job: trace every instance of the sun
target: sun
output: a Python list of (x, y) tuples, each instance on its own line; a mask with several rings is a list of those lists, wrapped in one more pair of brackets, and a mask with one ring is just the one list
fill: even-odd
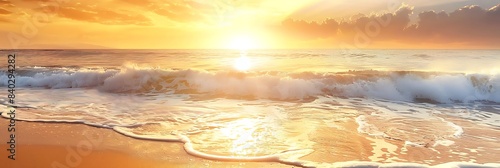
[(257, 47), (256, 44), (255, 39), (254, 39), (249, 36), (236, 36), (238, 37), (234, 37), (230, 42), (229, 47), (231, 49), (244, 50), (253, 49)]
[(247, 56), (243, 55), (240, 56), (240, 57), (236, 59), (234, 63), (234, 67), (236, 70), (243, 71), (248, 71), (251, 67), (252, 65), (250, 60)]
[(240, 57), (236, 58), (233, 65), (234, 68), (239, 71), (248, 71), (252, 66), (251, 60), (250, 59), (247, 55), (248, 50), (257, 48), (256, 41), (253, 37), (254, 36), (238, 35), (240, 36), (235, 36), (231, 39), (233, 40), (227, 40), (229, 41), (229, 45), (228, 46), (230, 49), (239, 50), (240, 54)]

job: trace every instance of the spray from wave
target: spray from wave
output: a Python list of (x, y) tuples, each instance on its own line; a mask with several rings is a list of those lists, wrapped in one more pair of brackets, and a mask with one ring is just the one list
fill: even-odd
[[(314, 98), (320, 96), (351, 97), (358, 97), (404, 101), (424, 101), (440, 103), (483, 101), (500, 102), (500, 75), (419, 72), (393, 71), (353, 71), (338, 73), (315, 73), (311, 72), (291, 73), (272, 71), (244, 73), (233, 71), (221, 71), (213, 72), (198, 70), (178, 70), (142, 67), (126, 65), (120, 69), (102, 70), (76, 69), (78, 70), (41, 68), (33, 68), (19, 72), (16, 78), (16, 87), (22, 87), (51, 89), (72, 88), (94, 88), (104, 92), (116, 93), (131, 92), (145, 92), (191, 94), (203, 94), (213, 96), (222, 96), (232, 98), (246, 98), (290, 100)], [(0, 73), (1, 86), (6, 86), (7, 77), (5, 73)]]

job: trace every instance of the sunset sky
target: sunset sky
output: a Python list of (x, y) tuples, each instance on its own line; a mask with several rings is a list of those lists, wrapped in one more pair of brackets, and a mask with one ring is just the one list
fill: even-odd
[(0, 33), (2, 37), (0, 41), (1, 48), (106, 48), (157, 49), (209, 49), (232, 48), (278, 48), (282, 49), (305, 48), (379, 48), (383, 49), (400, 48), (410, 49), (441, 48), (482, 49), (487, 48), (500, 49), (500, 0), (384, 0), (376, 1), (354, 0), (254, 0), (120, 0), (85, 1), (81, 0), (0, 0)]

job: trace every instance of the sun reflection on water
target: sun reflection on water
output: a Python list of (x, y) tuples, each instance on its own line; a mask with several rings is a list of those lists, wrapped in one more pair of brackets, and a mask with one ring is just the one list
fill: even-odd
[(246, 156), (251, 155), (258, 153), (260, 149), (259, 145), (262, 141), (265, 134), (264, 132), (259, 130), (258, 121), (248, 118), (244, 118), (228, 123), (224, 128), (220, 129), (221, 135), (226, 137), (232, 142), (230, 148), (230, 152), (234, 155)]

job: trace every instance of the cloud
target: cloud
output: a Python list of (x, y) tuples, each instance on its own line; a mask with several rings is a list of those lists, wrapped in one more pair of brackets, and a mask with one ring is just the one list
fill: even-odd
[(174, 1), (169, 1), (161, 5), (159, 5), (149, 6), (150, 10), (159, 15), (164, 16), (172, 20), (181, 22), (202, 21), (203, 21), (207, 19), (206, 14), (211, 12), (211, 10), (210, 6), (207, 6), (203, 4), (192, 1), (188, 1), (183, 3), (178, 3)]
[(7, 15), (12, 13), (12, 12), (2, 8), (0, 8), (0, 15)]
[[(152, 25), (150, 19), (142, 15), (135, 12), (124, 10), (112, 10), (94, 5), (85, 5), (78, 3), (71, 5), (69, 4), (60, 6), (57, 12), (58, 16), (74, 20), (90, 22), (103, 24), (110, 25)], [(34, 9), (41, 12), (45, 10), (40, 7)]]
[(193, 22), (208, 23), (217, 23), (222, 20), (230, 18), (235, 18), (242, 14), (246, 10), (255, 10), (260, 8), (264, 0), (245, 1), (223, 0), (171, 0), (167, 1), (157, 0), (114, 0), (118, 3), (124, 3), (138, 7), (145, 11), (149, 11), (173, 21), (185, 23)]
[(416, 23), (412, 23), (410, 18), (413, 14), (413, 8), (406, 5), (401, 6), (398, 10), (392, 13), (387, 13), (376, 15), (366, 16), (362, 14), (352, 16), (349, 20), (345, 20), (337, 21), (333, 19), (327, 19), (323, 22), (308, 22), (301, 20), (288, 19), (282, 22), (281, 29), (291, 35), (304, 38), (334, 38), (339, 41), (351, 44), (365, 40), (373, 42), (390, 41), (410, 44), (419, 43), (459, 43), (476, 45), (481, 44), (496, 45), (500, 44), (500, 17), (500, 4), (488, 9), (484, 9), (478, 6), (466, 6), (449, 13), (430, 11), (422, 12), (418, 14)]
[(9, 23), (13, 22), (12, 21), (6, 18), (0, 17), (0, 22)]
[[(420, 37), (427, 37), (427, 39), (431, 39), (439, 41), (445, 41), (449, 40), (460, 41), (467, 41), (471, 40), (476, 41), (486, 40), (483, 42), (494, 41), (500, 38), (500, 12), (500, 4), (489, 9), (483, 9), (477, 6), (467, 6), (454, 11), (450, 13), (429, 11), (420, 13), (419, 16), (419, 20), (417, 24), (413, 25), (408, 29), (409, 35), (415, 35), (415, 38)], [(425, 38), (419, 38), (425, 41)]]
[(286, 33), (292, 33), (302, 38), (316, 38), (332, 36), (336, 34), (339, 28), (339, 24), (336, 20), (332, 19), (328, 19), (320, 23), (314, 21), (312, 22), (307, 22), (303, 20), (295, 20), (290, 18), (283, 21), (282, 24), (284, 28)]
[[(10, 11), (6, 9), (0, 7), (0, 22), (4, 23), (8, 23), (12, 22), (9, 18), (8, 20), (9, 15), (13, 13), (13, 12)], [(4, 2), (2, 1), (0, 1), (0, 4)]]
[(161, 16), (165, 17), (171, 20), (179, 22), (198, 22), (209, 21), (210, 17), (217, 14), (217, 10), (222, 4), (218, 1), (209, 2), (198, 0), (172, 0), (168, 1), (150, 0), (117, 0), (117, 2), (123, 2), (140, 8), (145, 11), (149, 11)]
[(9, 6), (13, 6), (13, 4), (8, 0), (0, 0), (0, 5)]

